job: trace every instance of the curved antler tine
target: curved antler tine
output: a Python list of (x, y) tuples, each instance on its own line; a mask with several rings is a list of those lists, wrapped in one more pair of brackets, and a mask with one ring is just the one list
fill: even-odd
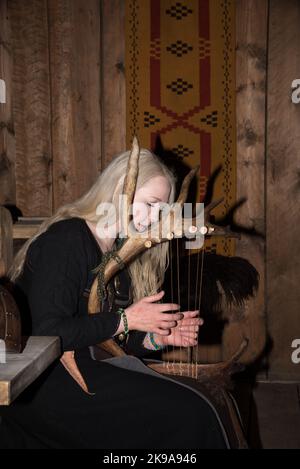
[(224, 201), (224, 197), (218, 199), (217, 200), (212, 202), (208, 205), (205, 208), (205, 213), (210, 213), (213, 209), (219, 205)]
[(123, 198), (124, 207), (123, 205), (122, 215), (123, 229), (126, 234), (127, 232), (127, 228), (130, 220), (130, 207), (133, 201), (134, 196), (136, 188), (137, 178), (138, 174), (140, 150), (138, 139), (135, 135), (132, 143), (132, 147), (127, 166), (126, 175), (124, 183), (123, 194), (125, 197), (125, 201)]
[(208, 235), (216, 236), (220, 236), (224, 237), (229, 238), (241, 239), (241, 233), (237, 232), (233, 232), (230, 228), (230, 225), (226, 226), (227, 227), (218, 226), (209, 222), (205, 220), (205, 224), (207, 229), (208, 229)]
[(182, 207), (185, 202), (188, 194), (188, 192), (191, 181), (195, 175), (198, 171), (200, 167), (200, 165), (197, 165), (196, 167), (191, 170), (190, 171), (184, 179), (183, 183), (182, 184), (180, 193), (176, 202), (176, 203), (181, 205)]

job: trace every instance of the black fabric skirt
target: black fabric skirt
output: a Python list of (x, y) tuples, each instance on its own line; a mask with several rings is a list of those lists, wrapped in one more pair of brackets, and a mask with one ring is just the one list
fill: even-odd
[(177, 383), (155, 376), (117, 367), (104, 361), (94, 361), (87, 350), (77, 354), (77, 363), (93, 395), (85, 394), (58, 360), (10, 406), (1, 408), (0, 449), (32, 448), (71, 449), (209, 449), (222, 449), (228, 447), (222, 428), (214, 411), (207, 402), (192, 391)]

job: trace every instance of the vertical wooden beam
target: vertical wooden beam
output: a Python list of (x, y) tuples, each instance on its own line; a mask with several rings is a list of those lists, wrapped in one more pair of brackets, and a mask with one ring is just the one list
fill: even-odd
[(300, 365), (293, 364), (291, 358), (292, 351), (291, 344), (294, 339), (300, 339), (300, 290), (299, 286), (300, 272), (300, 240), (299, 236), (300, 212), (300, 104), (293, 104), (291, 100), (291, 85), (293, 80), (300, 77), (300, 56), (299, 52), (300, 36), (300, 4), (298, 0), (270, 0), (270, 7), (268, 103), (268, 153), (267, 176), (267, 261), (268, 315), (269, 329), (273, 344), (270, 360), (269, 379), (300, 379)]
[(13, 60), (14, 111), (16, 139), (16, 178), (17, 204), (24, 216), (49, 216), (52, 212), (51, 145), (50, 126), (51, 113), (50, 109), (49, 78), (48, 35), (47, 12), (47, 0), (10, 0), (8, 4), (11, 17), (13, 41)]
[(9, 211), (4, 207), (0, 207), (0, 277), (4, 275), (8, 270), (11, 265), (13, 258), (13, 225), (11, 216)]
[(231, 324), (225, 329), (223, 344), (224, 359), (229, 357), (238, 346), (244, 335), (250, 339), (249, 347), (244, 357), (244, 361), (253, 361), (264, 349), (266, 336), (265, 317), (265, 243), (263, 238), (265, 231), (264, 221), (265, 215), (265, 150), (266, 116), (265, 106), (266, 100), (266, 65), (268, 10), (268, 0), (236, 0), (236, 48), (237, 132), (237, 201), (245, 197), (246, 203), (239, 208), (235, 220), (238, 224), (261, 233), (262, 237), (243, 235), (242, 240), (237, 243), (236, 255), (246, 258), (256, 267), (260, 275), (260, 286), (258, 294), (254, 301), (248, 302), (244, 312), (244, 320)]
[(101, 166), (101, 111), (100, 48), (100, 2), (96, 0), (48, 0), (50, 49), (51, 94), (52, 108), (52, 140), (53, 162), (53, 194), (54, 210), (66, 203), (73, 201), (89, 189), (94, 181)]
[(5, 103), (0, 103), (0, 204), (9, 203), (15, 203), (15, 145), (14, 126), (12, 108), (12, 55), (11, 32), (9, 14), (7, 4), (9, 0), (0, 0), (0, 79), (4, 80), (6, 91)]
[(102, 111), (103, 121), (102, 130), (103, 134), (102, 145), (102, 161), (104, 168), (109, 163), (115, 154), (126, 150), (126, 94), (125, 71), (125, 0), (101, 0), (102, 12), (101, 11), (102, 25), (102, 61), (103, 65), (102, 74)]

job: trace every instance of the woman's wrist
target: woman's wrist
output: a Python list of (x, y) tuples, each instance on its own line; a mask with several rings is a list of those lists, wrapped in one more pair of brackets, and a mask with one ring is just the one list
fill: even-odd
[(126, 308), (124, 311), (126, 315), (127, 319), (128, 327), (129, 330), (135, 330), (135, 326), (130, 309), (131, 308)]
[(126, 312), (127, 311), (122, 308), (120, 308), (116, 311), (116, 315), (118, 315), (119, 319), (119, 324), (117, 329), (114, 334), (114, 336), (116, 336), (122, 334), (128, 334), (129, 330), (128, 318)]
[(118, 328), (114, 334), (118, 339), (121, 342), (127, 341), (129, 333), (128, 322), (126, 314), (124, 309), (123, 308), (119, 308), (116, 312), (120, 319)]

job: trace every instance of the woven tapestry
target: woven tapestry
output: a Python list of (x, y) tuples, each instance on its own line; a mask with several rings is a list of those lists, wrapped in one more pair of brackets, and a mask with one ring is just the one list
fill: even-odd
[[(126, 0), (126, 56), (127, 148), (129, 148), (134, 134), (138, 136), (141, 146), (154, 151), (158, 136), (164, 148), (173, 153), (191, 168), (200, 163), (200, 174), (197, 201), (202, 201), (205, 195), (208, 181), (214, 171), (221, 166), (221, 170), (214, 184), (213, 200), (224, 196), (224, 203), (213, 212), (217, 217), (223, 217), (236, 200), (235, 96), (235, 9), (233, 0)], [(206, 242), (206, 250), (228, 255), (234, 255), (234, 241), (223, 238), (212, 238)]]

